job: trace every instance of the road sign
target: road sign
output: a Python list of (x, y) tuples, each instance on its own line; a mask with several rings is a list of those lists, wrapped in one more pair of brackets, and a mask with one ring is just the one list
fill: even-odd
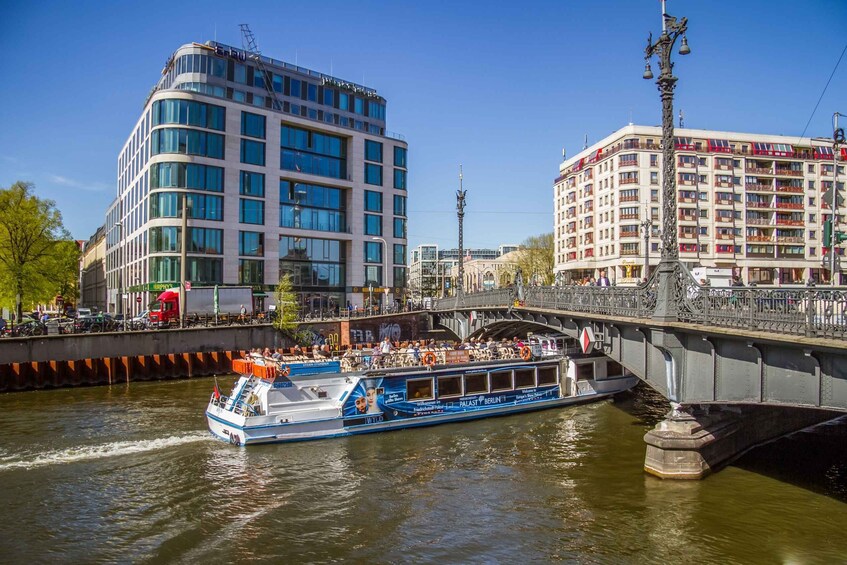
[(136, 302), (139, 303), (143, 302), (142, 301), (142, 297), (141, 296), (137, 296), (136, 298)]
[[(823, 206), (827, 209), (831, 208), (832, 199), (833, 193), (833, 187), (824, 192), (821, 199)], [(839, 208), (843, 207), (844, 203), (844, 198), (840, 194), (836, 194), (836, 206)]]
[(595, 340), (595, 336), (592, 327), (585, 327), (581, 332), (579, 341), (582, 349), (583, 353), (586, 354), (592, 351), (594, 346)]
[(185, 281), (184, 283), (184, 287), (186, 291), (190, 291), (191, 289), (191, 282), (189, 281)]

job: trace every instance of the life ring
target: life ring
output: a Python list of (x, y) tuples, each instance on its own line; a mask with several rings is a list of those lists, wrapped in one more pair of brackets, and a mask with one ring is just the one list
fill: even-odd
[(427, 351), (422, 356), (422, 363), (425, 365), (432, 366), (436, 363), (437, 359), (435, 352)]
[(532, 356), (532, 354), (531, 349), (527, 346), (523, 346), (520, 350), (520, 356), (522, 360), (527, 361), (531, 360)]
[(290, 374), (290, 366), (286, 365), (283, 366), (282, 365), (278, 372), (281, 376), (286, 377)]

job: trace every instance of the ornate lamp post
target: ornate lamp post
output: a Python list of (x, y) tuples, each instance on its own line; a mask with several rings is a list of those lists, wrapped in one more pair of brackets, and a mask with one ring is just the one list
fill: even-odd
[(677, 78), (672, 73), (671, 51), (677, 39), (682, 36), (679, 55), (688, 55), (690, 51), (685, 34), (687, 30), (687, 17), (678, 20), (665, 12), (665, 0), (662, 1), (663, 32), (654, 44), (650, 33), (645, 53), (646, 65), (643, 78), (648, 80), (654, 77), (649, 63), (652, 56), (656, 55), (659, 62), (660, 74), (657, 80), (662, 102), (663, 183), (662, 196), (663, 213), (662, 224), (662, 244), (661, 261), (659, 267), (659, 285), (657, 305), (654, 317), (666, 320), (676, 319), (678, 309), (674, 295), (673, 276), (678, 267), (679, 251), (677, 240), (676, 172), (673, 115), (673, 94)]
[(463, 247), (463, 224), (465, 201), (467, 191), (462, 189), (463, 174), (461, 164), (459, 177), (460, 183), (460, 187), (457, 193), (457, 210), (459, 231), (458, 236), (459, 259), (458, 262), (458, 278), (456, 284), (456, 294), (458, 298), (458, 304), (462, 304), (463, 298), (464, 256)]
[(644, 241), (644, 269), (642, 275), (644, 282), (646, 282), (649, 276), (649, 244), (651, 231), (653, 228), (653, 223), (649, 215), (649, 207), (645, 209), (645, 219), (640, 224), (643, 231)]

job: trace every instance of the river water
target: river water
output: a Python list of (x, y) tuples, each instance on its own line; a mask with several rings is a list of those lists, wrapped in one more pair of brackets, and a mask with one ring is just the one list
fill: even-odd
[[(642, 388), (611, 401), (515, 416), (395, 432), (293, 444), (236, 448), (210, 438), (202, 415), (214, 382), (210, 379), (188, 380), (0, 395), (0, 562), (125, 562), (222, 563), (226, 562), (317, 563), (340, 561), (383, 563), (470, 562), (691, 563), (827, 563), (847, 561), (847, 423), (828, 424), (755, 450), (721, 472), (701, 482), (662, 481), (643, 473), (644, 435), (668, 409), (663, 401)], [(218, 379), (223, 389), (233, 380)]]

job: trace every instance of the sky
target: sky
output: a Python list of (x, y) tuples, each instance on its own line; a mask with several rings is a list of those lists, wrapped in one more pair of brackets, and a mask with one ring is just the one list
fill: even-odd
[[(464, 246), (489, 249), (553, 230), (553, 185), (564, 149), (569, 156), (627, 124), (660, 125), (660, 100), (655, 82), (642, 80), (647, 34), (661, 32), (659, 0), (458, 1), (377, 1), (267, 2), (174, 2), (0, 1), (0, 188), (21, 180), (34, 182), (37, 197), (53, 199), (74, 239), (88, 239), (104, 221), (105, 210), (116, 195), (116, 159), (168, 57), (182, 44), (213, 39), (241, 48), (239, 23), (249, 23), (262, 54), (374, 88), (387, 100), (387, 130), (402, 134), (409, 144), (408, 233), (410, 247), (433, 242), (446, 249), (459, 245), (455, 205), (460, 164), (467, 193)], [(808, 122), (807, 136), (831, 137), (833, 112), (847, 113), (847, 56), (836, 66), (847, 40), (847, 2), (840, 0), (667, 0), (668, 13), (689, 19), (690, 56), (675, 56), (676, 91), (675, 110), (683, 109), (687, 128), (801, 136)], [(815, 107), (833, 70), (837, 69), (814, 115)]]

